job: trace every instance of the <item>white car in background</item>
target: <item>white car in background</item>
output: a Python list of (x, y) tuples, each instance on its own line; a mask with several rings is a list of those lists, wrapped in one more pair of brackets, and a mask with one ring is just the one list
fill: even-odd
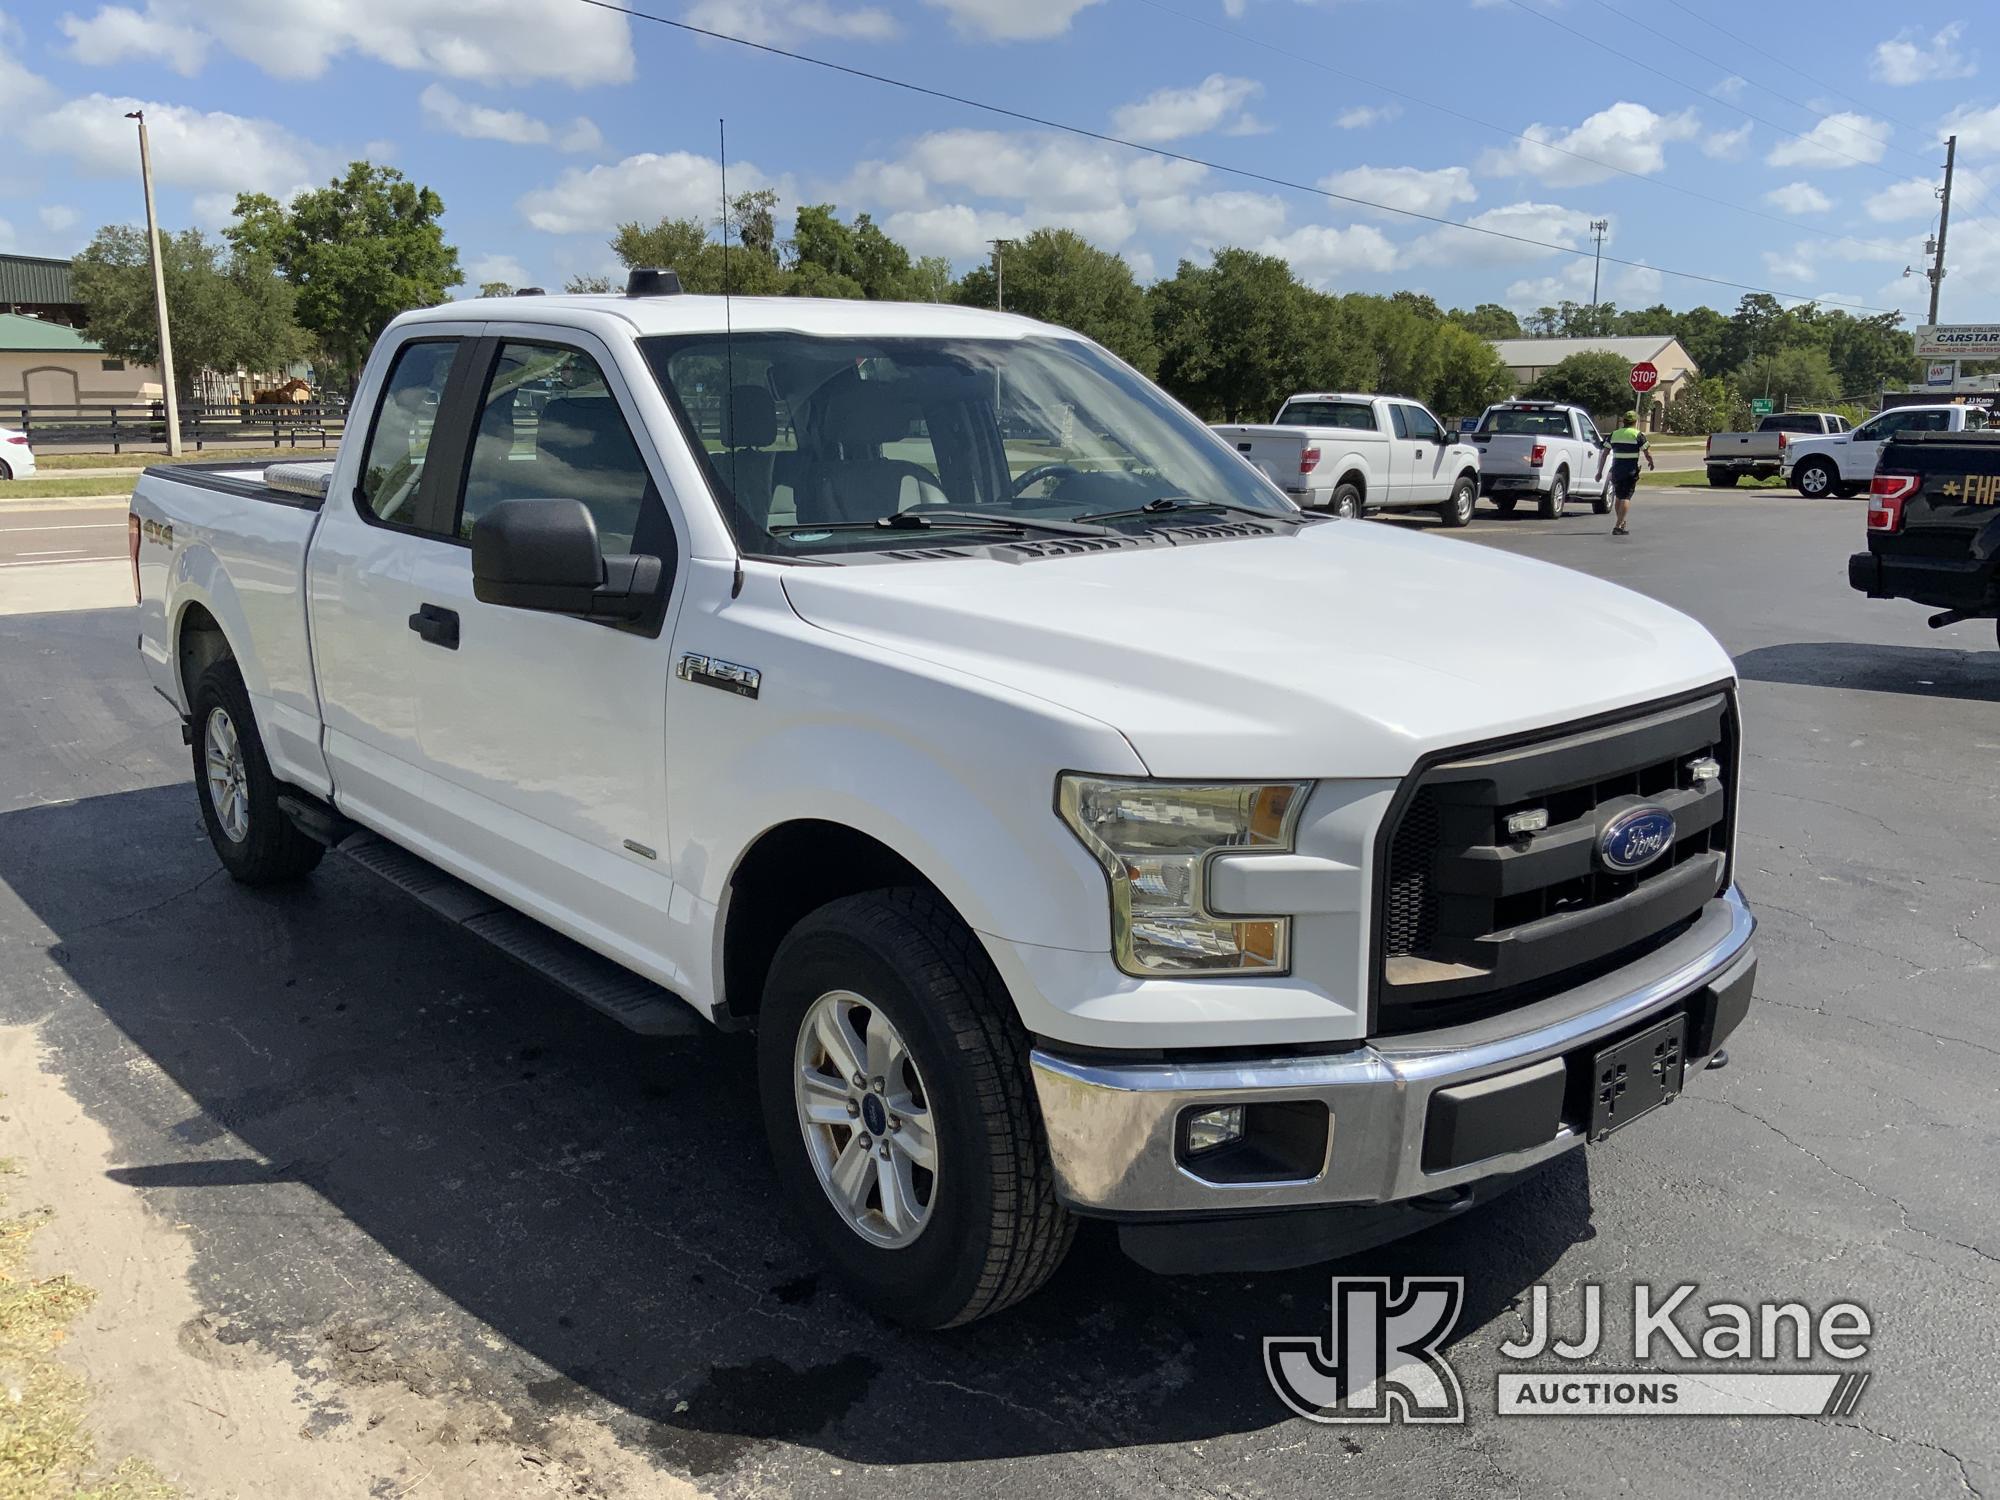
[(0, 426), (0, 481), (33, 477), (36, 471), (35, 459), (27, 435), (15, 429)]

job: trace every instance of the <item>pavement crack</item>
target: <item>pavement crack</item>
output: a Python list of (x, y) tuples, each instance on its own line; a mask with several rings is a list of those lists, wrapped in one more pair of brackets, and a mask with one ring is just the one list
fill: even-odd
[(124, 912), (100, 918), (70, 929), (64, 935), (65, 941), (78, 935), (150, 914), (194, 895), (210, 882), (226, 872), (219, 866), (191, 884), (155, 901)]

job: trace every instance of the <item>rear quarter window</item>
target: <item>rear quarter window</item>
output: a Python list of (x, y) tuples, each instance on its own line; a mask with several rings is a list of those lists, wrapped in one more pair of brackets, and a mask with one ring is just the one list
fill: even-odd
[(1358, 402), (1297, 401), (1288, 403), (1280, 412), (1279, 425), (1300, 425), (1369, 432), (1378, 431), (1372, 403)]

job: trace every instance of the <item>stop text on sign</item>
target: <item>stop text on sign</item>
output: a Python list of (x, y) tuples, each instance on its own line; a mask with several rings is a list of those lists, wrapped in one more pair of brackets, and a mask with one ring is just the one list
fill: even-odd
[(1630, 378), (1630, 383), (1634, 391), (1642, 394), (1651, 390), (1657, 385), (1660, 377), (1656, 366), (1650, 362), (1641, 362), (1633, 366)]

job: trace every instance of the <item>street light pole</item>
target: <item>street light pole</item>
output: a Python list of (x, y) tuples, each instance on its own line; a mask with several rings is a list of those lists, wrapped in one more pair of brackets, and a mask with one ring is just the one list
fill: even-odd
[(163, 387), (168, 456), (181, 457), (182, 447), (160, 239), (156, 215), (147, 128), (143, 110), (128, 112), (126, 117), (137, 121), (140, 156), (153, 284), (159, 335), (160, 365)]
[(997, 237), (989, 242), (993, 248), (996, 279), (996, 310), (1004, 310), (1004, 250), (1012, 241)]
[(1930, 272), (1929, 323), (1935, 326), (1938, 322), (1941, 287), (1945, 274), (1945, 247), (1949, 221), (1950, 204), (1955, 163), (1956, 134), (1947, 138), (1947, 155), (1944, 167), (1944, 179), (1934, 262)]
[(1607, 219), (1596, 219), (1589, 222), (1589, 226), (1595, 241), (1595, 256), (1593, 272), (1593, 286), (1591, 302), (1593, 317), (1593, 331), (1595, 331), (1595, 315), (1599, 300), (1602, 248), (1609, 225)]

